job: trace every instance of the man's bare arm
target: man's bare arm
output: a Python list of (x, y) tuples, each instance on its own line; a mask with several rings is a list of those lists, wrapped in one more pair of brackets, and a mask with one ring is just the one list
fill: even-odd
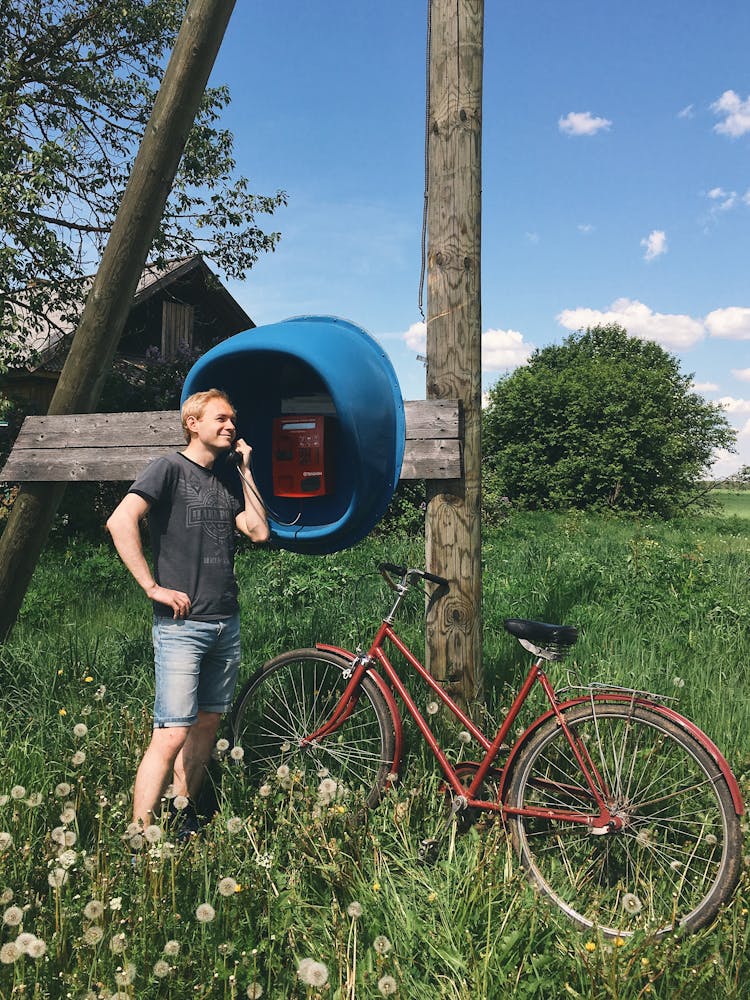
[(237, 529), (256, 543), (266, 542), (270, 536), (270, 532), (265, 510), (259, 496), (252, 474), (250, 466), (250, 457), (252, 453), (252, 448), (241, 438), (235, 442), (235, 449), (243, 457), (239, 470), (242, 474), (240, 478), (246, 508), (238, 514), (236, 520)]
[(191, 600), (187, 594), (159, 586), (156, 582), (144, 554), (140, 533), (139, 522), (148, 512), (150, 505), (144, 498), (134, 493), (128, 493), (108, 519), (106, 526), (112, 538), (120, 558), (149, 598), (154, 601), (172, 607), (174, 619), (186, 616), (190, 612)]

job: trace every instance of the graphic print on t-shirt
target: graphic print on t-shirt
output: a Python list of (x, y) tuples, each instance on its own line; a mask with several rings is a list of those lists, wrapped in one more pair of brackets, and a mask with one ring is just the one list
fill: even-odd
[(234, 516), (228, 495), (212, 477), (208, 482), (193, 480), (183, 480), (186, 515), (186, 529), (202, 527), (209, 536), (217, 541), (227, 538), (234, 530)]

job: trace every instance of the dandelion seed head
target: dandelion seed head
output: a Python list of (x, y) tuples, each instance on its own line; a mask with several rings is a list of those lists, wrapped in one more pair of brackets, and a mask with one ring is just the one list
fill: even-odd
[(46, 943), (41, 939), (35, 936), (33, 940), (27, 945), (26, 952), (29, 956), (35, 959), (39, 959), (45, 955), (47, 948)]
[(175, 957), (180, 953), (180, 942), (174, 939), (171, 939), (165, 943), (163, 951), (166, 956)]
[(90, 900), (84, 908), (84, 915), (87, 919), (92, 921), (99, 920), (105, 912), (103, 903), (98, 900)]
[(224, 753), (228, 750), (230, 745), (228, 739), (222, 738), (216, 741), (216, 750), (220, 753)]
[(7, 851), (12, 847), (13, 843), (13, 838), (11, 834), (5, 831), (0, 831), (0, 851)]
[(434, 701), (430, 701), (426, 706), (426, 711), (428, 715), (434, 715), (438, 712), (439, 708), (438, 703)]
[(363, 910), (361, 904), (357, 901), (352, 901), (347, 908), (347, 913), (350, 918), (354, 919), (358, 919), (362, 916)]
[(290, 777), (290, 770), (288, 765), (282, 764), (277, 768), (276, 775), (282, 781)]
[(238, 883), (233, 877), (228, 876), (221, 879), (218, 884), (218, 891), (221, 896), (225, 897), (229, 897), (235, 894), (238, 889)]
[(291, 749), (291, 742), (285, 741), (280, 745), (280, 749), (282, 753), (288, 753)]
[(59, 854), (57, 860), (61, 867), (67, 870), (71, 868), (76, 863), (78, 856), (74, 850), (70, 849), (66, 849)]
[(55, 827), (50, 833), (50, 837), (53, 842), (59, 845), (65, 845), (65, 829), (62, 827)]
[(198, 905), (195, 912), (196, 919), (202, 923), (212, 922), (215, 917), (215, 912), (214, 907), (210, 904), (205, 902)]
[(243, 828), (243, 821), (240, 817), (235, 816), (228, 818), (226, 825), (227, 831), (231, 834), (238, 834)]
[(264, 783), (266, 784), (261, 785), (258, 791), (259, 796), (263, 798), (268, 797), (271, 793), (272, 789), (270, 784)]
[(144, 830), (143, 835), (145, 840), (150, 844), (156, 844), (162, 839), (162, 830), (157, 824), (149, 824)]
[(472, 738), (470, 732), (463, 730), (458, 733), (458, 741), (464, 744), (469, 744)]
[(132, 963), (127, 963), (122, 970), (119, 970), (115, 975), (115, 981), (118, 986), (131, 986), (135, 979), (137, 974), (136, 966)]
[(144, 836), (139, 833), (132, 836), (129, 840), (129, 845), (134, 851), (140, 850), (143, 848), (145, 841)]
[(22, 952), (15, 942), (9, 941), (2, 945), (0, 949), (0, 962), (4, 964), (13, 964), (21, 956)]
[(71, 806), (66, 806), (60, 814), (60, 823), (73, 823), (76, 817), (76, 813), (75, 809)]
[(244, 758), (244, 749), (240, 746), (237, 745), (232, 747), (230, 754), (231, 759), (238, 762)]
[(106, 693), (106, 686), (102, 684), (95, 691), (93, 696), (94, 700), (101, 701), (104, 697)]
[(377, 987), (382, 996), (394, 995), (397, 991), (397, 983), (393, 976), (387, 975), (383, 975), (378, 981)]
[(79, 722), (74, 725), (73, 729), (73, 733), (76, 738), (84, 738), (88, 733), (88, 728), (85, 723)]
[(61, 782), (56, 785), (54, 792), (55, 796), (59, 798), (65, 798), (70, 794), (72, 789), (70, 784), (66, 782)]
[(122, 954), (125, 950), (127, 941), (124, 933), (122, 932), (113, 935), (109, 942), (109, 949), (114, 954)]
[(189, 800), (186, 796), (182, 795), (178, 795), (174, 797), (173, 802), (174, 808), (181, 811), (187, 808), (189, 804)]
[(100, 943), (104, 935), (104, 933), (101, 927), (96, 925), (93, 925), (86, 928), (83, 935), (83, 939), (86, 944), (90, 946), (95, 946)]
[(33, 792), (27, 797), (26, 803), (29, 808), (36, 808), (42, 804), (43, 800), (43, 795), (39, 792)]
[(301, 981), (310, 986), (322, 986), (326, 984), (328, 980), (328, 968), (324, 963), (316, 961), (310, 958), (305, 958), (299, 964), (297, 974)]
[(84, 763), (86, 759), (86, 755), (84, 751), (79, 750), (74, 753), (71, 758), (71, 762), (74, 767), (80, 766)]
[(11, 799), (15, 800), (19, 800), (25, 798), (26, 794), (26, 788), (22, 785), (19, 784), (12, 787), (10, 793)]
[(15, 940), (16, 945), (23, 954), (28, 954), (28, 949), (31, 944), (37, 938), (31, 933), (22, 931), (18, 935)]
[(3, 918), (3, 923), (8, 926), (17, 926), (21, 924), (23, 917), (23, 909), (17, 906), (11, 906), (4, 911)]
[(332, 778), (328, 777), (321, 780), (318, 787), (318, 796), (323, 804), (328, 804), (335, 798), (338, 790), (338, 783)]
[(13, 891), (10, 887), (5, 887), (0, 893), (0, 905), (6, 905), (12, 901), (13, 897)]
[(1, 796), (0, 794), (0, 807), (6, 806), (9, 801), (10, 801), (10, 797), (6, 794), (2, 794)]
[(54, 888), (61, 888), (68, 880), (68, 872), (63, 868), (54, 868), (48, 875), (48, 884)]
[(164, 978), (169, 975), (171, 968), (168, 962), (162, 959), (158, 959), (154, 964), (153, 969), (153, 974), (158, 978)]
[(675, 676), (672, 681), (674, 686), (679, 689), (684, 688), (685, 684), (685, 680), (679, 676)]
[(640, 912), (642, 908), (641, 902), (637, 895), (630, 893), (625, 893), (622, 898), (621, 904), (624, 911), (627, 913), (634, 915)]
[(705, 842), (710, 846), (716, 846), (718, 842), (716, 835), (709, 833), (704, 838)]
[(263, 988), (261, 984), (257, 982), (253, 982), (248, 985), (246, 992), (247, 1000), (260, 1000), (263, 994)]
[(384, 935), (378, 935), (373, 941), (373, 947), (379, 955), (384, 955), (391, 951), (392, 945), (389, 939)]

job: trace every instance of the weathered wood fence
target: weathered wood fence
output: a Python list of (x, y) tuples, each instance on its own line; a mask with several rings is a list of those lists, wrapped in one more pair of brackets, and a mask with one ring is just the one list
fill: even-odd
[[(0, 474), (1, 482), (57, 482), (134, 480), (149, 461), (168, 453), (186, 447), (178, 411), (140, 412), (30, 416), (25, 419), (7, 462)], [(401, 479), (459, 479), (462, 474), (460, 408), (457, 400), (419, 400), (405, 403), (406, 429), (406, 446), (401, 475)]]

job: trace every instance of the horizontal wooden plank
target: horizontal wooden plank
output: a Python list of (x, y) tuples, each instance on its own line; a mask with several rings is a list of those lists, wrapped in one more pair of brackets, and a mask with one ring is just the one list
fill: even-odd
[(404, 480), (423, 479), (461, 479), (462, 471), (461, 450), (460, 441), (453, 439), (447, 440), (407, 440), (400, 478)]
[[(181, 447), (184, 443), (179, 411), (151, 411), (139, 413), (135, 412), (32, 416), (26, 417), (13, 448), (49, 449), (106, 446), (139, 447), (145, 443)], [(459, 437), (459, 408), (457, 400), (419, 400), (405, 402), (406, 439), (432, 439), (455, 438)]]
[[(132, 481), (150, 460), (185, 446), (178, 411), (154, 411), (143, 413), (83, 414), (27, 417), (0, 477), (1, 482), (49, 481), (69, 482), (82, 481)], [(406, 426), (406, 444), (401, 479), (444, 479), (459, 478), (461, 474), (461, 454), (458, 436), (459, 410), (457, 401), (420, 401), (405, 402)]]
[[(34, 482), (133, 481), (149, 461), (175, 451), (173, 446), (145, 445), (137, 448), (102, 447), (49, 450), (26, 449), (11, 455), (0, 477), (0, 481), (21, 482)], [(447, 479), (460, 478), (461, 471), (460, 443), (456, 440), (408, 440), (406, 445), (401, 474), (401, 479)]]

